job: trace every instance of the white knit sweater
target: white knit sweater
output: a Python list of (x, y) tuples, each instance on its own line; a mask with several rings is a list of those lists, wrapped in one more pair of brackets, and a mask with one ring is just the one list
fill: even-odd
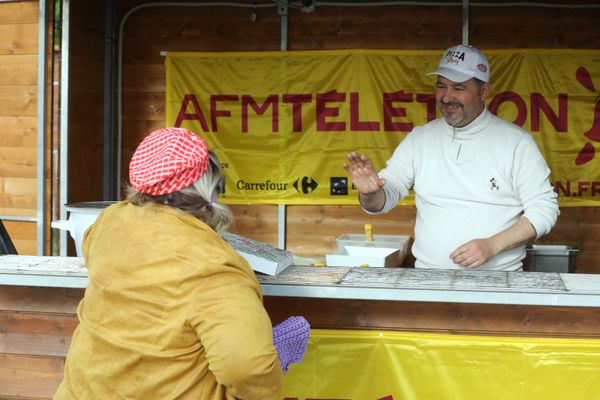
[[(383, 170), (378, 175), (387, 181), (384, 190), (386, 197), (385, 205), (379, 213), (385, 213), (394, 208), (399, 199), (409, 194), (409, 188), (414, 188), (417, 217), (415, 228), (415, 240), (412, 251), (416, 259), (416, 267), (433, 268), (463, 268), (452, 263), (449, 256), (457, 247), (473, 239), (489, 237), (512, 226), (522, 216), (526, 216), (535, 229), (538, 238), (549, 232), (556, 222), (559, 212), (557, 197), (548, 179), (550, 172), (546, 163), (531, 135), (515, 125), (503, 120), (485, 111), (465, 128), (455, 128), (448, 125), (442, 117), (414, 129), (399, 145)], [(525, 255), (525, 247), (521, 246), (501, 253), (478, 268), (496, 270), (518, 270)]]

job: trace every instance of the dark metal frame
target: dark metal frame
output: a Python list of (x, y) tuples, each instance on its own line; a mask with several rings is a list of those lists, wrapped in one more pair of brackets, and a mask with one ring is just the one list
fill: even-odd
[(17, 254), (16, 249), (8, 233), (1, 220), (0, 221), (0, 255)]

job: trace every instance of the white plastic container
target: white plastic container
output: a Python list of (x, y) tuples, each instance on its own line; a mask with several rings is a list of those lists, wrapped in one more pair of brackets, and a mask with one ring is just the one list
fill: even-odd
[(337, 252), (326, 255), (326, 262), (327, 266), (339, 266), (354, 267), (358, 266), (369, 267), (394, 267), (398, 266), (399, 250), (394, 248), (371, 247), (357, 246), (343, 246)]
[(377, 234), (373, 235), (373, 241), (367, 241), (367, 237), (366, 234), (344, 234), (335, 239), (340, 250), (341, 249), (348, 246), (387, 248), (399, 250), (397, 264), (400, 265), (404, 260), (408, 251), (408, 247), (411, 237), (404, 235), (379, 235)]
[(72, 203), (65, 206), (68, 213), (69, 213), (68, 220), (62, 220), (52, 221), (51, 227), (63, 230), (68, 230), (75, 243), (76, 253), (78, 257), (82, 257), (82, 252), (81, 247), (84, 233), (87, 228), (94, 223), (100, 213), (107, 207), (117, 202), (113, 201), (98, 201), (96, 202), (90, 202)]

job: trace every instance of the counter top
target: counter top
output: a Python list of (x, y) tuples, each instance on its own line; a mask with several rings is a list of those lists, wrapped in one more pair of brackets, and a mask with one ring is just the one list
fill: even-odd
[[(467, 303), (557, 306), (600, 307), (600, 274), (572, 274), (529, 272), (514, 272), (463, 270), (432, 270), (404, 268), (318, 267), (293, 265), (276, 276), (257, 274), (265, 296), (374, 300)], [(71, 288), (86, 288), (88, 281), (84, 260), (78, 257), (48, 257), (0, 255), (0, 285), (8, 285)]]

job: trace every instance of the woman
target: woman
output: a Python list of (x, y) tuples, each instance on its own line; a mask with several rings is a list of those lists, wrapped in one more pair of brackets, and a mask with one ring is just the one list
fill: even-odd
[(259, 283), (246, 261), (217, 234), (231, 223), (232, 217), (228, 207), (214, 202), (223, 189), (223, 180), (216, 157), (208, 152), (205, 141), (186, 129), (166, 128), (153, 132), (144, 139), (132, 157), (129, 174), (131, 183), (126, 200), (106, 208), (85, 234), (82, 247), (90, 282), (78, 309), (80, 323), (74, 334), (67, 358), (64, 379), (54, 399), (229, 399), (260, 400), (279, 399), (283, 373), (273, 341), (272, 326), (263, 306)]

